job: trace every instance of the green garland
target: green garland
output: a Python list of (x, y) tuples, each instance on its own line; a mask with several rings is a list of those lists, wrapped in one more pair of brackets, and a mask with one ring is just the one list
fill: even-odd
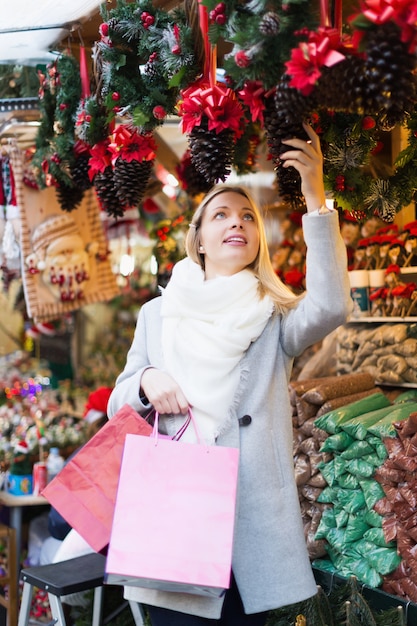
[(377, 117), (320, 110), (312, 116), (313, 125), (321, 138), (324, 160), (325, 187), (332, 193), (339, 206), (351, 213), (361, 221), (372, 215), (377, 215), (386, 222), (392, 222), (399, 211), (414, 201), (417, 188), (417, 107), (407, 119), (408, 145), (397, 157), (392, 167), (382, 167), (378, 155), (382, 136), (379, 127)]
[(102, 95), (111, 119), (117, 115), (128, 117), (134, 125), (147, 133), (163, 123), (167, 115), (175, 114), (180, 90), (194, 80), (201, 71), (194, 53), (192, 31), (186, 20), (184, 11), (177, 9), (170, 13), (155, 8), (151, 0), (143, 0), (133, 3), (128, 3), (124, 0), (119, 0), (117, 7), (109, 11), (103, 9), (102, 14), (105, 21), (101, 27), (101, 40), (98, 44), (103, 63), (102, 68)]
[(63, 54), (55, 61), (47, 66), (46, 73), (43, 77), (39, 94), (41, 121), (36, 138), (35, 147), (36, 148), (32, 163), (38, 186), (42, 188), (53, 185), (73, 187), (70, 169), (75, 159), (73, 148), (75, 143), (74, 132), (75, 118), (81, 95), (81, 83), (78, 63), (75, 58), (69, 55)]
[(317, 5), (306, 0), (291, 0), (284, 2), (277, 0), (254, 0), (243, 3), (238, 0), (226, 0), (220, 3), (216, 0), (202, 0), (208, 11), (214, 17), (213, 11), (221, 14), (218, 18), (210, 21), (209, 36), (211, 42), (216, 45), (221, 38), (230, 45), (231, 51), (225, 55), (223, 66), (229, 79), (233, 82), (236, 88), (241, 88), (248, 81), (261, 81), (265, 89), (271, 89), (276, 85), (283, 71), (285, 61), (289, 58), (291, 49), (297, 45), (296, 32), (303, 28), (311, 28), (318, 25)]

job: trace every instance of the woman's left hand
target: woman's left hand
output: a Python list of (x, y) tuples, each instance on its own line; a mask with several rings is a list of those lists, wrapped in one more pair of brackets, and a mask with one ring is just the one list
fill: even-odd
[(325, 204), (325, 195), (323, 177), (323, 158), (319, 138), (310, 125), (303, 123), (303, 127), (310, 138), (308, 141), (296, 138), (285, 140), (283, 143), (294, 148), (281, 154), (281, 159), (283, 167), (294, 167), (299, 173), (301, 177), (301, 190), (305, 198), (307, 209), (310, 213)]

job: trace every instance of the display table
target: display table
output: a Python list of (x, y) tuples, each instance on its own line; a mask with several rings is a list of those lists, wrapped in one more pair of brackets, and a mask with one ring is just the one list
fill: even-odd
[(27, 495), (16, 496), (0, 489), (0, 505), (3, 505), (9, 508), (10, 512), (10, 526), (16, 530), (16, 570), (19, 579), (20, 567), (20, 562), (22, 546), (22, 515), (23, 507), (30, 506), (36, 506), (49, 505), (49, 502), (43, 496)]

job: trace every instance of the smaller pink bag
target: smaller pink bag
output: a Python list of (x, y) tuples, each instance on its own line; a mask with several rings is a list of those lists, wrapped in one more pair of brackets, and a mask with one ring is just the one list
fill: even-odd
[[(239, 450), (235, 448), (186, 443), (164, 439), (158, 436), (158, 416), (156, 415), (153, 433), (150, 437), (126, 436), (112, 529), (106, 564), (106, 583), (118, 584), (220, 597), (230, 585)], [(190, 411), (191, 420), (195, 428), (194, 419)]]
[(46, 487), (41, 493), (62, 516), (85, 540), (97, 552), (103, 551), (109, 543), (124, 443), (127, 432), (148, 437), (152, 432), (152, 426), (130, 406), (126, 404), (85, 444)]

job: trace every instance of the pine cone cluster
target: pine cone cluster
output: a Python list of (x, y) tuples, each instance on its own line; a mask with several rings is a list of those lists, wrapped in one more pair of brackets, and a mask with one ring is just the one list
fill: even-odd
[(259, 26), (259, 31), (262, 35), (267, 36), (274, 36), (278, 34), (280, 29), (280, 18), (278, 14), (273, 11), (267, 11), (262, 17)]
[(207, 193), (210, 189), (212, 185), (205, 178), (201, 173), (197, 171), (193, 164), (194, 163), (190, 163), (184, 172), (183, 181), (183, 185), (188, 194), (193, 197), (198, 195), (202, 193)]
[(82, 189), (76, 185), (68, 185), (64, 183), (60, 183), (56, 188), (56, 193), (58, 201), (63, 211), (70, 212), (77, 208), (77, 206), (81, 203), (84, 193)]
[(200, 126), (194, 127), (189, 136), (189, 144), (191, 159), (196, 171), (200, 173), (207, 182), (210, 187), (219, 181), (224, 181), (230, 173), (233, 161), (234, 147), (234, 136), (233, 131), (226, 129), (218, 133), (207, 129), (204, 123)]
[(87, 153), (82, 153), (76, 157), (74, 164), (71, 166), (70, 171), (71, 177), (75, 185), (84, 192), (93, 187), (88, 174), (89, 170), (89, 163), (90, 155), (87, 151)]
[(294, 167), (283, 168), (280, 161), (280, 155), (290, 148), (282, 142), (292, 137), (307, 138), (302, 122), (308, 119), (312, 109), (311, 99), (305, 97), (297, 90), (289, 87), (290, 76), (284, 75), (278, 85), (274, 97), (267, 98), (265, 103), (264, 120), (265, 129), (269, 151), (274, 162), (279, 193), (283, 200), (296, 208), (304, 207), (304, 201), (301, 191), (301, 179)]
[(377, 114), (374, 105), (366, 96), (367, 83), (364, 71), (364, 61), (360, 57), (352, 56), (347, 56), (344, 60), (330, 67), (322, 67), (320, 79), (313, 92), (314, 98), (318, 105), (322, 107), (341, 112), (362, 114), (365, 112), (369, 114)]
[(107, 214), (116, 218), (123, 216), (125, 208), (117, 196), (112, 167), (108, 166), (103, 172), (98, 172), (94, 178), (94, 185), (101, 207)]
[(408, 52), (408, 44), (402, 42), (399, 28), (393, 22), (387, 22), (368, 32), (364, 59), (357, 56), (348, 56), (342, 61), (330, 67), (321, 67), (321, 76), (314, 90), (314, 97), (318, 105), (338, 111), (378, 116), (379, 125), (384, 130), (390, 130), (395, 126), (404, 122), (407, 115), (414, 107), (417, 100), (417, 94), (415, 70), (417, 65), (415, 57)]
[(392, 22), (388, 22), (369, 32), (366, 50), (366, 55), (364, 71), (368, 97), (380, 113), (380, 117), (386, 130), (392, 129), (395, 125), (403, 123), (408, 112), (412, 110), (416, 101), (416, 78), (414, 73), (417, 65), (415, 55), (411, 55), (408, 50), (408, 44), (401, 41), (401, 33), (398, 27)]
[(120, 158), (118, 158), (115, 164), (113, 175), (114, 177), (114, 184), (117, 197), (121, 204), (127, 207), (136, 207), (143, 198), (151, 175), (153, 165), (152, 161), (140, 161), (135, 160), (128, 162)]

